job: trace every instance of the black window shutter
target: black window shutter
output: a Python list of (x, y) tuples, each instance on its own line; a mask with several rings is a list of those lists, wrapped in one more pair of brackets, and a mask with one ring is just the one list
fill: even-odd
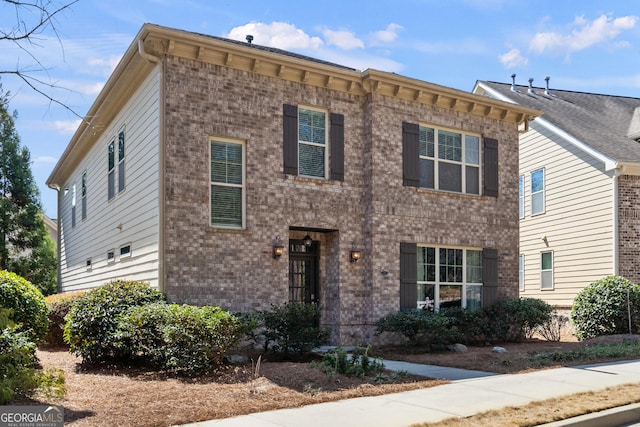
[(498, 197), (498, 139), (484, 138), (484, 195), (494, 197)]
[(344, 181), (344, 115), (340, 114), (330, 113), (330, 120), (330, 179), (333, 180)]
[(403, 185), (407, 186), (420, 187), (419, 151), (419, 128), (418, 124), (403, 122), (402, 127), (402, 135), (403, 177)]
[(283, 170), (285, 174), (289, 174), (298, 175), (298, 111), (297, 106), (284, 104), (283, 107)]
[(400, 242), (400, 309), (415, 309), (417, 306), (417, 245), (414, 243)]
[(498, 299), (498, 251), (495, 249), (485, 248), (483, 251), (483, 264), (482, 268), (483, 278), (483, 307), (487, 307), (496, 303)]

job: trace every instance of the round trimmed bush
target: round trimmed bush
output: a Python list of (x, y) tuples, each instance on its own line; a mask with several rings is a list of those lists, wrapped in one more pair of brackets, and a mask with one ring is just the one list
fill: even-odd
[(155, 289), (150, 288), (148, 283), (134, 281), (116, 280), (86, 292), (77, 299), (67, 317), (64, 332), (64, 340), (69, 346), (71, 351), (83, 358), (83, 362), (91, 364), (116, 359), (129, 358), (130, 354), (120, 348), (114, 336), (118, 323), (118, 316), (125, 312), (132, 307), (163, 301), (164, 297), (162, 293)]
[(240, 340), (246, 329), (243, 321), (218, 307), (207, 306), (199, 307), (189, 305), (167, 304), (148, 304), (143, 306), (133, 307), (120, 317), (119, 321), (117, 337), (125, 351), (161, 369), (166, 369), (189, 375), (193, 375), (210, 370), (221, 363), (226, 352)]
[(16, 332), (23, 332), (32, 340), (37, 343), (47, 332), (49, 322), (47, 317), (48, 311), (44, 297), (40, 291), (32, 284), (25, 279), (13, 273), (2, 270), (0, 270), (0, 307), (10, 311), (8, 315), (16, 325)]
[(618, 276), (609, 276), (592, 283), (579, 292), (574, 301), (571, 312), (571, 317), (575, 330), (575, 334), (578, 339), (582, 340), (604, 335), (631, 333), (638, 333), (640, 329), (640, 287), (625, 278)]
[(77, 300), (82, 295), (81, 291), (49, 295), (44, 298), (48, 309), (49, 326), (47, 334), (42, 341), (47, 345), (53, 347), (66, 345), (63, 338), (63, 334), (66, 321), (66, 317)]

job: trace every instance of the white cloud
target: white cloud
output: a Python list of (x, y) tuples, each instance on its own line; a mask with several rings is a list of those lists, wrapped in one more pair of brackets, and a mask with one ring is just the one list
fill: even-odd
[(339, 48), (344, 50), (348, 50), (360, 48), (360, 49), (364, 48), (364, 44), (361, 40), (357, 38), (353, 32), (345, 30), (332, 30), (326, 29), (322, 31), (328, 46), (335, 46)]
[(46, 126), (53, 129), (58, 133), (64, 135), (71, 135), (75, 133), (75, 132), (81, 124), (81, 120), (70, 120), (66, 121), (60, 120), (51, 122)]
[(299, 49), (316, 50), (323, 45), (323, 41), (318, 37), (314, 37), (310, 36), (303, 31), (290, 24), (282, 22), (273, 22), (269, 24), (258, 22), (253, 22), (239, 27), (234, 27), (225, 37), (236, 40), (245, 41), (246, 35), (252, 35), (254, 38), (253, 42), (257, 44), (286, 50), (291, 49)]
[(380, 43), (390, 43), (395, 41), (398, 37), (398, 32), (404, 28), (400, 25), (395, 23), (390, 23), (384, 30), (380, 30), (373, 33), (373, 44)]
[(40, 167), (49, 166), (57, 163), (58, 159), (50, 156), (38, 156), (32, 160), (32, 166), (35, 167)]
[(520, 66), (524, 66), (528, 65), (528, 59), (522, 56), (520, 50), (516, 48), (514, 48), (509, 51), (499, 56), (499, 60), (504, 66), (508, 68), (512, 68)]
[(539, 53), (546, 51), (565, 51), (567, 54), (585, 49), (598, 44), (614, 40), (622, 31), (632, 29), (639, 18), (635, 16), (626, 16), (613, 19), (606, 15), (602, 15), (593, 21), (588, 21), (582, 16), (577, 17), (574, 21), (571, 26), (575, 28), (568, 34), (563, 34), (555, 32), (541, 32), (536, 34), (533, 38), (530, 43), (529, 49), (534, 52)]

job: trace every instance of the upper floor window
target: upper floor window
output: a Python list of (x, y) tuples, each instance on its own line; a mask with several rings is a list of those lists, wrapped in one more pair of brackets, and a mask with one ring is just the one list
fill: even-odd
[(285, 174), (290, 174), (313, 178), (337, 180), (344, 181), (344, 116), (336, 113), (328, 113), (321, 109), (284, 104), (283, 109), (283, 170)]
[(436, 128), (419, 126), (420, 182), (420, 187), (473, 194), (480, 194), (480, 149), (478, 136)]
[(211, 225), (220, 227), (239, 228), (244, 228), (244, 209), (245, 189), (244, 180), (245, 148), (243, 143), (218, 139), (212, 140), (210, 141), (211, 159), (211, 187), (210, 192), (211, 214)]
[(86, 219), (86, 212), (87, 206), (86, 202), (87, 190), (87, 173), (83, 172), (81, 180), (81, 216), (83, 220)]
[(544, 169), (542, 168), (535, 171), (531, 172), (531, 214), (533, 215), (540, 214), (545, 212), (545, 180)]
[(524, 185), (524, 176), (520, 174), (519, 179), (519, 218), (524, 218), (525, 216), (525, 206)]
[(115, 142), (113, 139), (108, 145), (108, 200), (111, 200), (115, 195)]
[(118, 192), (122, 192), (125, 188), (125, 132), (123, 128), (118, 135)]
[(72, 201), (71, 199), (72, 208), (71, 212), (72, 216), (72, 227), (75, 227), (76, 223), (76, 184), (73, 184), (72, 187)]
[(326, 113), (322, 111), (298, 108), (298, 138), (299, 142), (298, 149), (298, 170), (300, 175), (321, 178), (326, 178), (327, 152), (327, 138)]

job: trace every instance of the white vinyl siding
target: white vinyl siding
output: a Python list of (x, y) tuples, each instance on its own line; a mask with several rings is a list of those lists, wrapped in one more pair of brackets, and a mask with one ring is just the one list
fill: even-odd
[(525, 214), (525, 195), (524, 176), (520, 174), (519, 179), (519, 217), (520, 219), (524, 218)]
[[(70, 227), (71, 219), (71, 197), (61, 194), (60, 243), (60, 272), (63, 291), (72, 291), (95, 287), (114, 279), (122, 278), (149, 282), (151, 286), (158, 287), (159, 249), (159, 202), (160, 162), (159, 139), (160, 115), (160, 80), (157, 66), (135, 91), (129, 101), (104, 128), (87, 154), (79, 161), (70, 177), (70, 182), (81, 182), (82, 174), (86, 170), (86, 202), (91, 208), (90, 214), (74, 228)], [(126, 191), (119, 193), (116, 183), (113, 200), (108, 200), (109, 187), (106, 180), (108, 176), (107, 147), (115, 138), (113, 171), (118, 175), (118, 135), (126, 124)], [(130, 254), (125, 254), (126, 262), (122, 262), (121, 248), (130, 245)], [(87, 269), (86, 260), (91, 258), (91, 269)]]
[(525, 255), (521, 254), (519, 256), (519, 291), (524, 291), (525, 289), (524, 274), (524, 265)]
[[(545, 215), (528, 216), (520, 220), (520, 253), (524, 255), (524, 281), (526, 288), (519, 294), (523, 297), (540, 298), (553, 305), (564, 307), (570, 307), (576, 294), (587, 285), (595, 280), (614, 273), (613, 185), (611, 176), (605, 172), (603, 164), (560, 139), (550, 140), (554, 136), (533, 121), (529, 132), (520, 137), (520, 175), (525, 176), (525, 212), (531, 212), (530, 181), (531, 172), (540, 169), (540, 165), (544, 165), (545, 191)], [(553, 251), (553, 290), (541, 290), (540, 252)]]

